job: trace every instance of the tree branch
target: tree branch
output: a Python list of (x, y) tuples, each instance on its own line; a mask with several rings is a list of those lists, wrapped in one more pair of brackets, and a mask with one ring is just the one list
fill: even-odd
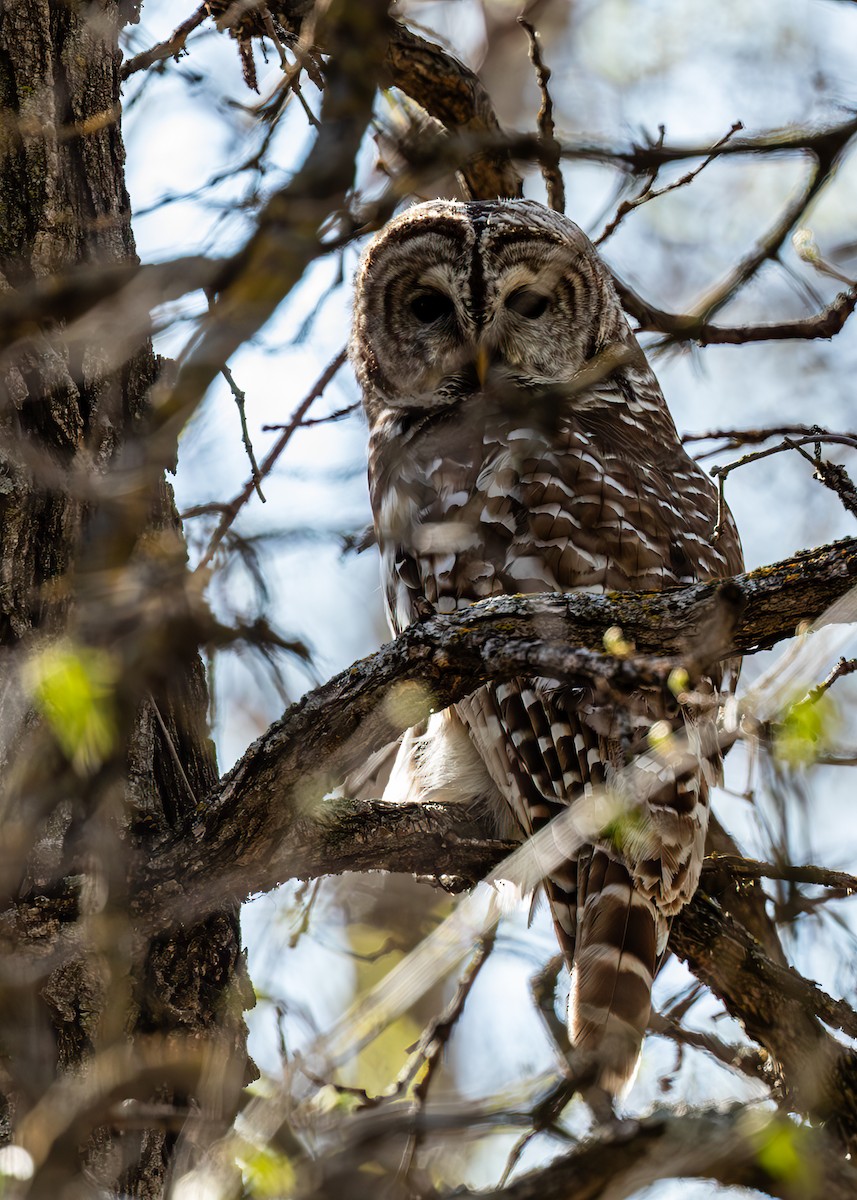
[[(801, 621), (817, 619), (857, 580), (857, 539), (848, 539), (729, 580), (646, 594), (501, 597), (452, 616), (436, 617), (408, 629), (395, 641), (304, 698), (254, 744), (200, 809), (193, 835), (166, 847), (150, 861), (135, 905), (140, 933), (186, 919), (223, 894), (243, 896), (292, 878), (375, 868), (454, 877), (454, 887), (483, 875), (510, 848), (487, 837), (476, 816), (453, 805), (405, 805), (321, 799), (327, 787), (351, 765), (433, 711), (447, 706), (485, 682), (523, 673), (596, 680), (596, 684), (628, 687), (638, 665), (596, 653), (608, 628), (618, 626), (644, 655), (686, 654), (700, 663), (735, 651), (750, 652), (790, 636)], [(706, 875), (705, 887), (675, 924), (671, 945), (773, 1058), (773, 1075), (796, 1110), (825, 1120), (836, 1112), (839, 1134), (850, 1147), (857, 1143), (857, 1059), (830, 1034), (822, 1022), (853, 1028), (852, 1011), (801, 978), (743, 927), (742, 884), (713, 872)]]
[(722, 1000), (730, 1014), (740, 1021), (749, 1036), (768, 1050), (790, 1109), (830, 1123), (852, 1154), (857, 1144), (857, 1055), (834, 1038), (821, 1022), (854, 1030), (855, 1014), (846, 1003), (832, 999), (789, 967), (774, 963), (751, 934), (729, 915), (730, 895), (734, 895), (740, 908), (741, 884), (724, 874), (718, 888), (709, 875), (703, 887), (717, 897), (716, 901), (701, 889), (676, 920), (670, 936), (670, 949), (687, 962), (694, 975)]
[[(746, 1187), (783, 1200), (851, 1200), (857, 1187), (857, 1170), (823, 1130), (797, 1125), (781, 1114), (736, 1105), (723, 1112), (663, 1112), (638, 1120), (622, 1120), (603, 1127), (569, 1153), (498, 1188), (476, 1192), (465, 1188), (439, 1194), (437, 1200), (608, 1200), (626, 1200), (665, 1179), (706, 1178), (728, 1187)], [(355, 1173), (366, 1157), (368, 1147), (397, 1135), (418, 1133), (424, 1136), (473, 1131), (478, 1125), (514, 1127), (529, 1123), (530, 1115), (516, 1108), (471, 1105), (436, 1106), (425, 1112), (379, 1109), (364, 1112), (352, 1119), (347, 1147), (323, 1161), (323, 1194), (351, 1194)]]
[[(570, 679), (624, 691), (640, 683), (641, 666), (600, 652), (606, 630), (618, 626), (642, 655), (679, 655), (707, 665), (719, 657), (766, 648), (792, 635), (800, 622), (816, 619), (857, 581), (857, 539), (847, 539), (737, 577), (660, 592), (499, 597), (450, 616), (438, 616), (409, 628), (396, 640), (304, 697), (258, 739), (202, 806), (192, 845), (185, 838), (166, 848), (147, 865), (144, 891), (167, 889), (159, 920), (166, 921), (178, 891), (194, 911), (225, 891), (243, 897), (291, 878), (350, 869), (398, 869), (436, 874), (441, 869), (455, 875), (468, 873), (444, 840), (450, 827), (427, 806), (415, 812), (405, 807), (388, 813), (374, 828), (364, 807), (320, 800), (352, 768), (432, 712), (447, 707), (482, 684), (524, 674)], [(421, 865), (406, 847), (429, 834)], [(645, 678), (663, 681), (670, 662), (663, 661)]]
[(802, 129), (798, 128), (773, 130), (754, 136), (732, 138), (713, 149), (710, 144), (669, 145), (659, 140), (651, 140), (645, 144), (633, 143), (627, 148), (606, 146), (593, 143), (567, 143), (562, 146), (562, 155), (566, 158), (623, 164), (631, 174), (642, 174), (669, 163), (684, 161), (689, 159), (741, 155), (755, 155), (804, 152), (826, 159), (839, 154), (857, 133), (857, 116), (853, 116), (839, 124), (819, 129)]
[(120, 69), (120, 79), (124, 81), (137, 71), (144, 70), (157, 63), (172, 57), (178, 60), (184, 50), (188, 37), (209, 15), (208, 4), (202, 3), (195, 12), (178, 26), (169, 38), (126, 61)]
[[(622, 1200), (663, 1179), (687, 1177), (709, 1178), (723, 1185), (754, 1188), (769, 1196), (792, 1200), (799, 1195), (805, 1200), (850, 1200), (857, 1186), (857, 1170), (834, 1150), (823, 1133), (794, 1126), (786, 1119), (737, 1108), (725, 1113), (654, 1116), (638, 1122), (620, 1122), (613, 1131), (603, 1134), (540, 1170), (529, 1173), (501, 1190), (478, 1193), (486, 1200), (595, 1200), (599, 1197)], [(476, 1194), (460, 1191), (455, 1194), (464, 1197)]]
[(737, 345), (758, 341), (831, 339), (841, 331), (857, 305), (857, 288), (853, 287), (846, 292), (839, 293), (833, 301), (815, 314), (790, 320), (732, 326), (717, 325), (696, 314), (682, 314), (670, 313), (650, 305), (627, 285), (616, 279), (617, 290), (624, 307), (638, 321), (637, 332), (657, 332), (667, 335), (673, 340), (690, 340), (702, 345), (728, 344)]
[(498, 197), (520, 197), (523, 193), (523, 180), (513, 164), (509, 150), (503, 143), (503, 136), (489, 96), (480, 79), (470, 69), (439, 46), (414, 32), (402, 23), (393, 22), (385, 66), (392, 84), (407, 94), (448, 130), (472, 136), (489, 144), (476, 151), (461, 168), (461, 176), (472, 199), (494, 199)]

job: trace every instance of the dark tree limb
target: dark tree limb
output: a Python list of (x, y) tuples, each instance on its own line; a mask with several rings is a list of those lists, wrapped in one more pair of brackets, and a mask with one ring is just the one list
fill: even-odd
[[(476, 819), (452, 805), (404, 805), (319, 799), (338, 771), (434, 710), (447, 706), (485, 681), (526, 672), (595, 679), (625, 686), (637, 666), (590, 650), (570, 651), (567, 646), (598, 647), (607, 628), (617, 624), (645, 655), (699, 655), (704, 631), (719, 624), (729, 643), (704, 649), (708, 657), (767, 646), (792, 634), (801, 621), (818, 619), (857, 579), (857, 539), (848, 539), (721, 583), (701, 584), (664, 593), (522, 597), (502, 597), (449, 617), (437, 617), (409, 629), (394, 642), (303, 699), (257, 741), (201, 809), (194, 841), (168, 847), (153, 859), (139, 899), (141, 923), (175, 920), (184, 905), (189, 914), (225, 890), (242, 896), (289, 878), (376, 868), (455, 877), (458, 885), (483, 874), (510, 848), (488, 838)], [(849, 1147), (857, 1144), (857, 1058), (837, 1042), (822, 1022), (855, 1030), (853, 1011), (792, 971), (757, 919), (758, 896), (750, 879), (742, 883), (711, 870), (702, 891), (675, 926), (672, 946), (772, 1057), (773, 1079), (795, 1110), (824, 1121), (836, 1114), (837, 1132)]]
[[(180, 891), (193, 909), (215, 890), (244, 895), (311, 872), (314, 859), (327, 872), (373, 866), (437, 874), (449, 855), (425, 859), (421, 870), (402, 857), (402, 839), (432, 817), (426, 812), (397, 811), (361, 845), (360, 812), (320, 800), (354, 766), (434, 710), (447, 707), (482, 684), (523, 673), (599, 682), (602, 686), (627, 689), (640, 681), (640, 665), (600, 653), (606, 630), (618, 626), (642, 655), (681, 656), (693, 662), (766, 648), (792, 635), (800, 622), (816, 620), (857, 582), (857, 539), (847, 539), (725, 581), (699, 584), (664, 592), (499, 597), (452, 616), (438, 616), (409, 628), (395, 641), (304, 697), (259, 738), (201, 807), (194, 842), (168, 847), (149, 864), (145, 889), (167, 887), (162, 920)], [(347, 863), (337, 858), (336, 845), (347, 848)], [(670, 662), (665, 660), (658, 676), (663, 679)], [(347, 832), (353, 814), (358, 823)]]
[(845, 895), (857, 894), (857, 876), (842, 871), (809, 865), (782, 864), (763, 862), (727, 854), (718, 854), (714, 859), (707, 861), (706, 865), (709, 870), (725, 873), (734, 878), (756, 879), (767, 878), (796, 883), (810, 884), (833, 889)]
[[(542, 1169), (523, 1176), (501, 1190), (478, 1193), (485, 1200), (592, 1200), (602, 1197), (622, 1200), (663, 1179), (689, 1177), (709, 1178), (725, 1186), (746, 1186), (783, 1200), (850, 1200), (857, 1188), (857, 1169), (834, 1149), (822, 1132), (796, 1127), (780, 1117), (771, 1119), (737, 1108), (725, 1113), (654, 1116), (638, 1122), (624, 1122)], [(476, 1195), (458, 1190), (456, 1196)]]
[(489, 144), (475, 152), (461, 168), (461, 176), (472, 199), (494, 199), (498, 197), (520, 197), (523, 193), (523, 182), (503, 141), (500, 127), (489, 96), (481, 81), (470, 69), (439, 46), (414, 32), (402, 23), (394, 22), (385, 63), (391, 83), (413, 99), (448, 130), (472, 136)]
[(741, 1022), (748, 1035), (770, 1053), (774, 1072), (790, 1109), (829, 1123), (843, 1143), (853, 1154), (857, 1141), (857, 1055), (834, 1038), (823, 1024), (854, 1029), (855, 1014), (845, 1002), (833, 1000), (792, 969), (773, 962), (753, 936), (726, 911), (736, 897), (736, 911), (741, 911), (740, 884), (726, 877), (716, 891), (717, 902), (700, 890), (673, 925), (669, 948), (687, 962), (694, 975), (722, 1000), (730, 1014)]
[[(490, 1190), (475, 1192), (466, 1188), (430, 1195), (438, 1200), (588, 1200), (625, 1200), (666, 1179), (705, 1178), (729, 1187), (747, 1187), (780, 1200), (851, 1200), (857, 1187), (857, 1170), (823, 1130), (796, 1124), (782, 1115), (736, 1105), (723, 1112), (661, 1112), (640, 1120), (617, 1120), (551, 1163)], [(424, 1112), (377, 1109), (356, 1116), (349, 1131), (350, 1145), (324, 1162), (319, 1195), (370, 1195), (359, 1187), (357, 1171), (370, 1146), (399, 1135), (471, 1133), (478, 1126), (514, 1128), (529, 1122), (530, 1114), (517, 1109), (457, 1105), (435, 1107)], [(395, 1188), (391, 1194), (397, 1197), (404, 1194)]]
[(652, 306), (627, 285), (617, 280), (617, 288), (624, 307), (636, 319), (638, 332), (656, 332), (669, 336), (671, 340), (694, 341), (701, 345), (739, 345), (757, 341), (830, 339), (841, 331), (857, 305), (857, 287), (841, 293), (833, 301), (818, 312), (806, 317), (776, 322), (751, 323), (734, 326), (717, 325), (698, 315), (670, 313)]

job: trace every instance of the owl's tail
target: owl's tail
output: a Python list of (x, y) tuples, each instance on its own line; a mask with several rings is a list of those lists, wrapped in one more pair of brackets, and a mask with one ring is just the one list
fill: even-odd
[[(651, 1008), (651, 993), (656, 964), (658, 936), (658, 913), (655, 905), (635, 888), (625, 867), (595, 848), (588, 862), (582, 861), (577, 896), (578, 911), (573, 946), (574, 957), (569, 1007), (569, 1031), (574, 1050), (574, 1059), (585, 1073), (594, 1069), (597, 1085), (614, 1095), (621, 1093), (634, 1077)], [(558, 932), (568, 919), (561, 898), (551, 896)], [(559, 938), (564, 951), (570, 948), (566, 929)]]

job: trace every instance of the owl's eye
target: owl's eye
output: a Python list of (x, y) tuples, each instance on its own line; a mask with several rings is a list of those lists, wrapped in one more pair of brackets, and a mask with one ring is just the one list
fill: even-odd
[(549, 305), (549, 298), (542, 293), (527, 288), (523, 288), (512, 292), (506, 299), (505, 304), (508, 309), (527, 319), (534, 320), (543, 315)]
[(410, 310), (419, 322), (428, 325), (452, 314), (454, 310), (452, 299), (443, 293), (433, 289), (429, 289), (419, 293), (410, 301)]

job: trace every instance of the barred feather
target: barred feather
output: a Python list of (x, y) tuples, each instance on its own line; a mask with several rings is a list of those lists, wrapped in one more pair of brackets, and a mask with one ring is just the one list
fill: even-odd
[(659, 915), (656, 906), (635, 888), (626, 867), (598, 849), (579, 859), (580, 893), (585, 899), (580, 907), (577, 946), (570, 999), (570, 1036), (584, 1069), (590, 1059), (594, 1060), (600, 1085), (613, 1093), (620, 1091), (633, 1075), (650, 1012), (651, 992), (657, 954)]

